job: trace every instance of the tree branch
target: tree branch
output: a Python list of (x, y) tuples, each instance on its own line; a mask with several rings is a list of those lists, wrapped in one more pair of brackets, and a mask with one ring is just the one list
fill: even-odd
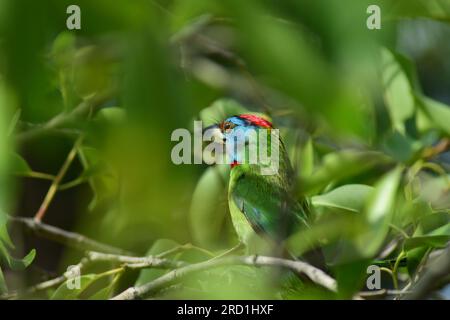
[(105, 261), (109, 262), (113, 262), (123, 264), (125, 268), (132, 269), (156, 268), (169, 269), (174, 268), (178, 268), (188, 265), (184, 262), (180, 261), (175, 261), (166, 259), (162, 259), (156, 256), (136, 257), (123, 255), (109, 254), (98, 252), (94, 252), (92, 251), (87, 253), (87, 257), (88, 261), (95, 262)]
[(31, 139), (41, 136), (41, 135), (54, 130), (59, 129), (72, 122), (78, 119), (88, 116), (91, 112), (95, 112), (95, 109), (99, 107), (112, 96), (112, 92), (105, 92), (104, 94), (98, 95), (93, 98), (82, 102), (70, 112), (64, 112), (57, 115), (48, 121), (40, 125), (35, 125), (29, 129), (25, 131), (16, 134), (16, 142), (20, 144), (25, 142)]
[(436, 258), (435, 262), (431, 264), (421, 277), (410, 289), (410, 294), (406, 295), (404, 299), (415, 300), (424, 298), (435, 289), (441, 279), (445, 278), (446, 276), (450, 275), (450, 245), (448, 245), (446, 249), (442, 252), (440, 256)]
[(337, 287), (336, 281), (320, 269), (301, 261), (288, 260), (279, 258), (263, 256), (245, 256), (243, 257), (226, 257), (218, 259), (213, 259), (179, 268), (172, 271), (144, 285), (136, 287), (132, 287), (112, 298), (114, 300), (129, 300), (145, 298), (153, 294), (190, 274), (209, 269), (230, 265), (244, 265), (258, 267), (268, 266), (273, 267), (280, 267), (288, 269), (298, 274), (304, 274), (317, 284), (322, 286), (336, 293)]
[(37, 235), (73, 248), (85, 251), (85, 250), (117, 254), (127, 254), (130, 252), (105, 244), (101, 243), (77, 233), (64, 230), (44, 223), (38, 222), (31, 218), (8, 216), (9, 221), (22, 225)]

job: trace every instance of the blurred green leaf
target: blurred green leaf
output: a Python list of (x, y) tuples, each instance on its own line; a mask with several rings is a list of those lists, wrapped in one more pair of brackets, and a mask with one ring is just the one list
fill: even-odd
[(36, 255), (36, 250), (34, 249), (32, 249), (24, 258), (20, 259), (16, 259), (11, 257), (10, 267), (14, 270), (23, 270), (29, 266), (33, 261)]
[(123, 123), (126, 118), (126, 113), (124, 109), (119, 107), (106, 107), (108, 108), (103, 108), (97, 112), (96, 117), (97, 121), (104, 122), (108, 124), (119, 124)]
[[(96, 280), (98, 279), (98, 275), (94, 274), (81, 275), (78, 279), (69, 279), (63, 283), (57, 288), (53, 294), (50, 299), (53, 300), (73, 300), (78, 299), (84, 290)], [(79, 281), (79, 288), (75, 288), (76, 281)], [(70, 283), (70, 288), (69, 286)]]
[(200, 111), (200, 118), (203, 122), (204, 127), (217, 123), (231, 116), (249, 112), (244, 106), (243, 106), (236, 101), (231, 99), (218, 99), (208, 107)]
[[(160, 239), (155, 241), (151, 248), (147, 251), (146, 256), (154, 256), (179, 246), (177, 242), (167, 239)], [(142, 285), (151, 281), (163, 275), (168, 270), (148, 269), (144, 269), (146, 270), (141, 270), (139, 276), (136, 280), (135, 285)]]
[(11, 169), (10, 167), (11, 172), (12, 172), (16, 174), (27, 174), (32, 173), (32, 170), (28, 164), (25, 159), (23, 159), (20, 155), (16, 153), (12, 153), (10, 159)]
[(228, 183), (229, 167), (225, 165), (220, 165), (207, 168), (199, 180), (193, 193), (189, 212), (191, 225), (192, 235), (196, 243), (207, 248), (215, 247), (221, 241), (221, 231), (228, 213), (227, 190)]
[(358, 238), (356, 243), (361, 254), (365, 257), (372, 257), (378, 251), (385, 240), (386, 236), (389, 232), (390, 224), (394, 215), (396, 200), (400, 183), (402, 170), (399, 166), (382, 177), (375, 186), (375, 188), (369, 198), (367, 204), (365, 211), (365, 215), (369, 229)]
[(397, 131), (392, 132), (384, 139), (383, 146), (384, 151), (391, 156), (396, 160), (400, 162), (407, 162), (413, 159), (419, 152), (422, 148), (422, 144), (418, 141), (412, 139), (407, 136), (402, 134)]
[[(450, 232), (445, 233), (445, 230), (440, 228), (450, 228), (450, 214), (447, 212), (435, 212), (424, 216), (421, 218), (415, 231), (413, 236), (418, 236), (428, 234), (443, 234), (450, 234)], [(438, 233), (442, 231), (444, 233)]]
[(101, 94), (111, 89), (115, 81), (114, 74), (114, 64), (108, 52), (105, 52), (105, 49), (99, 46), (92, 45), (83, 47), (77, 50), (74, 56), (72, 76), (73, 78), (73, 85), (77, 94), (84, 99), (88, 99), (96, 94)]
[(83, 172), (84, 177), (89, 177), (89, 183), (94, 193), (94, 197), (89, 205), (89, 209), (92, 210), (101, 203), (116, 197), (118, 189), (118, 179), (115, 173), (111, 169), (108, 163), (103, 160), (98, 149), (87, 146), (83, 146), (78, 149), (78, 153), (85, 171)]
[(313, 139), (310, 137), (302, 147), (300, 153), (300, 171), (302, 176), (307, 177), (311, 175), (314, 170), (314, 152)]

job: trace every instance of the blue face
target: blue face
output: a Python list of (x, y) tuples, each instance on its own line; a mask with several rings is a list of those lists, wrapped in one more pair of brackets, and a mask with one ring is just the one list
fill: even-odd
[(234, 137), (239, 133), (239, 134), (247, 132), (247, 130), (258, 130), (258, 127), (251, 124), (247, 121), (238, 117), (239, 116), (234, 116), (227, 119), (223, 122), (221, 126), (222, 134), (223, 134), (225, 138), (229, 138)]
[(227, 153), (231, 160), (242, 164), (243, 150), (240, 150), (239, 147), (240, 143), (247, 144), (249, 140), (250, 135), (249, 131), (253, 131), (257, 132), (259, 128), (245, 120), (238, 117), (238, 116), (234, 116), (227, 119), (221, 123), (220, 128), (223, 135), (225, 144), (227, 144)]

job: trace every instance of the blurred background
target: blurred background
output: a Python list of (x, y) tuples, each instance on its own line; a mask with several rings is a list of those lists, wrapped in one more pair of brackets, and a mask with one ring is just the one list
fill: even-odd
[[(306, 236), (310, 241), (290, 240), (299, 253), (318, 247), (323, 249), (339, 288), (337, 294), (312, 286), (270, 287), (265, 269), (226, 267), (189, 278), (183, 287), (172, 290), (161, 297), (199, 298), (348, 298), (365, 287), (366, 267), (375, 259), (385, 262), (388, 272), (382, 272), (383, 287), (399, 289), (411, 282), (433, 252), (442, 253), (450, 238), (449, 210), (450, 60), (450, 0), (383, 1), (367, 0), (272, 1), (150, 0), (120, 1), (0, 0), (0, 250), (3, 293), (17, 292), (63, 273), (82, 258), (85, 251), (33, 231), (37, 229), (11, 217), (41, 218), (42, 223), (80, 234), (135, 255), (156, 254), (180, 244), (190, 243), (205, 250), (189, 250), (175, 259), (199, 262), (238, 243), (229, 219), (227, 196), (228, 166), (176, 165), (171, 161), (171, 132), (178, 128), (193, 129), (193, 120), (203, 120), (206, 126), (233, 114), (251, 111), (266, 113), (280, 129), (297, 173), (301, 192), (311, 198), (317, 214), (317, 223)], [(166, 272), (159, 270), (128, 272), (101, 285), (112, 289), (100, 298), (107, 298), (135, 283), (143, 284)], [(81, 8), (81, 30), (68, 30), (66, 8), (74, 3)], [(381, 29), (367, 29), (368, 7), (375, 3), (381, 8)], [(27, 297), (50, 298), (56, 293), (53, 287)], [(432, 298), (449, 297), (448, 290), (434, 291)], [(445, 288), (449, 278), (447, 273), (435, 286)], [(98, 274), (102, 268), (97, 266), (88, 272)]]

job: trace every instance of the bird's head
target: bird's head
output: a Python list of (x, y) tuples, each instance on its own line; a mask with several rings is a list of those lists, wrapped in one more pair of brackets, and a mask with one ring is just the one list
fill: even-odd
[(232, 116), (218, 123), (208, 127), (207, 129), (216, 130), (215, 136), (220, 137), (224, 143), (232, 137), (236, 136), (239, 131), (244, 133), (248, 130), (269, 129), (273, 128), (272, 123), (268, 120), (262, 116), (257, 115), (253, 114), (241, 114)]
[[(213, 134), (215, 141), (220, 141), (226, 145), (230, 143), (236, 143), (236, 139), (241, 139), (246, 144), (248, 144), (248, 139), (250, 131), (257, 131), (262, 129), (269, 130), (273, 128), (272, 123), (263, 116), (252, 114), (241, 114), (239, 115), (232, 116), (218, 123), (206, 128), (206, 130), (213, 130)], [(240, 163), (242, 156), (238, 154), (234, 147), (229, 149), (228, 153), (234, 163)]]

